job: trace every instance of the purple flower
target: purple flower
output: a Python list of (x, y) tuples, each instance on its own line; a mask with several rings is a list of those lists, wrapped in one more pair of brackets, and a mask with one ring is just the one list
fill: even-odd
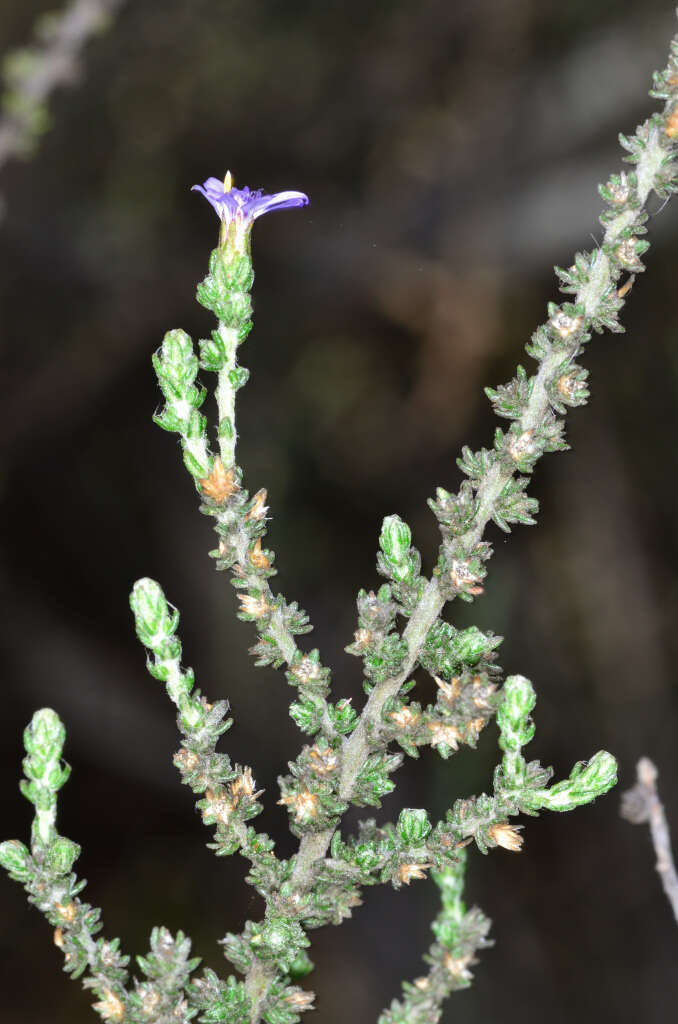
[(263, 194), (262, 190), (252, 191), (247, 187), (241, 189), (233, 188), (232, 175), (228, 171), (223, 181), (213, 177), (208, 178), (202, 185), (195, 185), (192, 189), (201, 193), (213, 207), (222, 221), (222, 236), (224, 243), (230, 235), (237, 249), (243, 250), (247, 243), (248, 236), (254, 221), (262, 215), (273, 210), (304, 206), (309, 203), (308, 196), (301, 192), (293, 191), (286, 191), (270, 195)]

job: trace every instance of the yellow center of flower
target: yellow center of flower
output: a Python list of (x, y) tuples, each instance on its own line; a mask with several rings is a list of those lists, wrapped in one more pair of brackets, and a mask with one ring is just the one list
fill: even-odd
[(230, 192), (233, 186), (233, 179), (230, 170), (226, 172), (224, 180), (224, 192)]

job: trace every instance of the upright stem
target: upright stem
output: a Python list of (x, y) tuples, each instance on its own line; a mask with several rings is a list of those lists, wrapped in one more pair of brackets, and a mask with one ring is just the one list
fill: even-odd
[(229, 376), (236, 366), (237, 360), (237, 331), (220, 322), (218, 332), (224, 344), (226, 358), (223, 367), (218, 373), (216, 396), (218, 412), (218, 440), (221, 460), (225, 470), (231, 470), (235, 464), (235, 451), (237, 438), (235, 412), (235, 403), (237, 390)]

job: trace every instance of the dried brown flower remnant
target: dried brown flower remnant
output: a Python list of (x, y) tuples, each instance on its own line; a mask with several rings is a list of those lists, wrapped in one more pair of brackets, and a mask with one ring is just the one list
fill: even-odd
[(444, 958), (444, 964), (446, 968), (455, 980), (460, 980), (469, 981), (473, 976), (468, 966), (473, 962), (473, 958), (471, 954), (458, 958), (454, 958), (448, 951)]
[(511, 458), (516, 462), (520, 462), (524, 457), (535, 455), (536, 447), (534, 440), (534, 429), (528, 429), (518, 436), (511, 435), (507, 445), (507, 450)]
[(238, 598), (241, 602), (241, 612), (252, 615), (257, 618), (264, 616), (270, 609), (270, 607), (264, 598), (246, 594), (239, 594)]
[(300, 683), (305, 684), (311, 681), (319, 678), (319, 671), (317, 663), (305, 654), (290, 670), (292, 674)]
[(213, 817), (218, 823), (226, 825), (229, 823), (231, 815), (234, 809), (234, 804), (225, 797), (223, 790), (215, 791), (207, 789), (205, 793), (207, 804), (202, 813), (203, 820), (208, 821)]
[(236, 806), (242, 796), (248, 797), (256, 800), (263, 792), (263, 790), (255, 792), (255, 788), (256, 784), (253, 778), (251, 768), (245, 767), (242, 771), (230, 785), (230, 790)]
[(559, 310), (549, 321), (551, 325), (563, 339), (568, 338), (580, 328), (582, 321), (582, 317), (571, 317)]
[(70, 902), (69, 904), (65, 905), (58, 903), (55, 904), (55, 908), (66, 923), (71, 924), (75, 921), (76, 915), (76, 908), (74, 903)]
[(624, 284), (624, 285), (617, 290), (617, 296), (621, 298), (625, 297), (631, 289), (635, 281), (635, 275), (631, 275)]
[(469, 738), (475, 741), (479, 738), (480, 733), (487, 723), (486, 719), (479, 717), (470, 720), (466, 725), (465, 734), (466, 741), (468, 742)]
[(575, 393), (576, 389), (576, 375), (572, 372), (560, 376), (557, 383), (557, 389), (562, 396), (567, 399), (571, 399)]
[(317, 817), (318, 797), (309, 791), (300, 791), (299, 793), (285, 795), (277, 803), (290, 807), (294, 812), (296, 822), (305, 822)]
[(491, 826), (488, 830), (488, 834), (492, 841), (506, 849), (515, 852), (520, 852), (523, 842), (523, 838), (520, 834), (519, 830), (520, 826), (513, 826), (507, 823), (499, 823)]
[(144, 988), (142, 999), (142, 1011), (145, 1016), (151, 1016), (156, 1010), (160, 1002), (160, 996), (158, 992), (155, 988)]
[(642, 268), (641, 262), (636, 251), (636, 242), (638, 241), (635, 237), (631, 237), (622, 242), (615, 250), (615, 255), (620, 262), (629, 267), (638, 268)]
[(429, 863), (416, 864), (407, 863), (400, 865), (399, 872), (399, 877), (402, 883), (409, 885), (412, 880), (421, 879), (426, 878), (425, 871), (433, 865)]
[(245, 516), (246, 520), (260, 521), (261, 519), (265, 518), (268, 508), (265, 504), (267, 497), (267, 493), (266, 489), (261, 489), (256, 493), (252, 506)]
[(467, 587), (467, 592), (473, 596), (477, 596), (483, 593), (483, 587), (479, 585), (479, 577), (470, 570), (468, 561), (458, 560), (453, 560), (449, 575), (456, 590), (461, 590)]
[(449, 683), (434, 675), (434, 680), (440, 690), (445, 702), (449, 705), (454, 703), (461, 693), (461, 685), (458, 677), (453, 677)]
[(310, 992), (303, 993), (305, 992), (298, 991), (286, 996), (284, 1001), (296, 1010), (304, 1010), (313, 1009), (312, 1004), (315, 997), (314, 993)]
[(490, 683), (483, 684), (482, 678), (478, 676), (473, 679), (473, 692), (474, 690), (473, 702), (476, 708), (483, 710), (489, 709), (491, 705), (488, 699), (496, 690), (496, 684)]
[(102, 963), (106, 966), (111, 966), (115, 963), (116, 957), (116, 952), (109, 942), (104, 941), (101, 947), (100, 954)]
[(313, 1004), (315, 997), (315, 993), (309, 992), (296, 991), (285, 997), (284, 1001), (293, 1009), (298, 1012), (303, 1012), (314, 1008)]
[(250, 552), (249, 557), (251, 564), (255, 567), (261, 569), (265, 569), (270, 567), (271, 563), (269, 559), (262, 550), (262, 545), (261, 538), (257, 538), (255, 543)]
[(111, 1021), (115, 1024), (122, 1022), (124, 1015), (124, 1005), (120, 999), (109, 989), (104, 989), (103, 996), (101, 1001), (93, 1005), (93, 1007), (105, 1021)]
[(226, 471), (220, 458), (216, 456), (213, 462), (211, 471), (207, 477), (198, 481), (205, 496), (221, 504), (228, 500), (238, 488), (233, 469)]
[(321, 776), (330, 774), (337, 768), (337, 757), (329, 745), (322, 748), (316, 743), (310, 750), (309, 754), (312, 760), (312, 769), (314, 773)]
[(180, 766), (186, 771), (192, 771), (198, 766), (199, 758), (194, 752), (189, 751), (186, 747), (182, 747), (176, 754), (173, 761)]
[(53, 939), (54, 943), (58, 948), (62, 949), (64, 944), (63, 939), (63, 932), (61, 928), (56, 928), (53, 935)]
[(365, 628), (361, 628), (354, 632), (355, 645), (364, 650), (370, 643), (372, 639), (372, 634), (370, 630)]
[(665, 128), (666, 135), (672, 138), (678, 134), (678, 105), (671, 112), (667, 118)]
[(433, 721), (428, 723), (428, 727), (431, 731), (431, 746), (445, 745), (456, 751), (462, 738), (458, 729), (453, 725), (448, 725), (441, 722)]
[(400, 729), (412, 728), (417, 722), (419, 718), (419, 714), (408, 707), (404, 706), (397, 711), (390, 712), (388, 715)]
[[(622, 172), (618, 181), (611, 181), (607, 186), (610, 197), (615, 203), (621, 205), (626, 203), (630, 196), (630, 190), (627, 173)], [(570, 269), (577, 269), (575, 267)]]

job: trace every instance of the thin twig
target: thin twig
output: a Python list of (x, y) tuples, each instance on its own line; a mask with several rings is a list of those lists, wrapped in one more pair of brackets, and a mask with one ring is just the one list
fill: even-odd
[(678, 924), (678, 878), (671, 848), (670, 835), (663, 806), (659, 799), (656, 784), (658, 772), (656, 767), (650, 759), (644, 757), (640, 759), (637, 765), (637, 784), (622, 795), (620, 812), (623, 818), (635, 824), (649, 823), (654, 848), (657, 858), (656, 868), (660, 876), (665, 893), (672, 908), (675, 919)]

